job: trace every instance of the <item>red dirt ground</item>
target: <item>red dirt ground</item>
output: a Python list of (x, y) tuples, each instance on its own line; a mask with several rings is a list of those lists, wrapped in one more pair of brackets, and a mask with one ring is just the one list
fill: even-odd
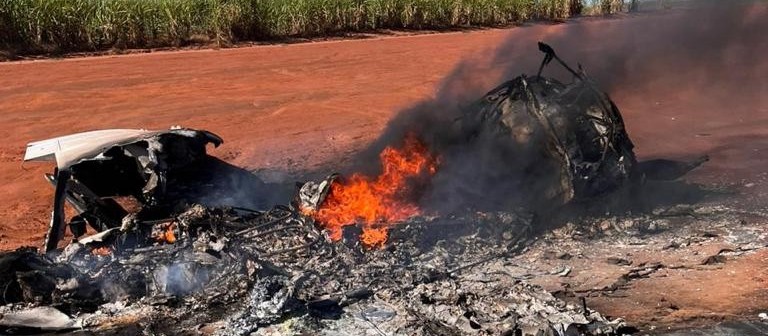
[[(53, 169), (50, 163), (20, 163), (27, 142), (83, 131), (106, 128), (166, 128), (175, 124), (214, 131), (225, 139), (225, 144), (211, 153), (234, 164), (250, 168), (299, 169), (317, 167), (346, 156), (375, 139), (391, 117), (399, 110), (433, 94), (437, 84), (461, 59), (488, 53), (515, 31), (525, 29), (530, 36), (544, 37), (570, 27), (566, 24), (455, 33), (216, 50), (168, 52), (106, 57), (0, 63), (0, 122), (8, 137), (0, 145), (0, 249), (7, 250), (23, 245), (39, 245), (46, 229), (53, 190), (41, 176)], [(689, 177), (695, 181), (734, 186), (741, 195), (732, 202), (764, 203), (768, 189), (768, 104), (764, 96), (748, 106), (734, 101), (703, 100), (692, 89), (673, 87), (661, 77), (646, 87), (634, 89), (616, 88), (610, 93), (623, 113), (639, 157), (690, 157), (709, 152), (712, 161)], [(714, 308), (724, 315), (749, 313), (767, 306), (754, 298), (765, 298), (767, 256), (763, 253), (750, 256), (720, 271), (698, 275), (713, 297), (698, 301), (696, 293), (687, 294), (683, 289), (696, 279), (670, 276), (662, 285), (681, 288), (677, 305), (693, 302), (690, 314), (679, 319), (705, 316)], [(637, 316), (636, 305), (647, 299), (602, 302), (599, 306), (611, 316)], [(717, 289), (718, 272), (728, 274), (733, 270), (744, 286)], [(745, 74), (747, 80), (768, 69), (743, 69), (735, 62), (732, 71)], [(645, 281), (638, 286), (639, 295), (648, 298), (653, 292)], [(580, 24), (597, 26), (601, 22), (592, 20)], [(728, 302), (714, 307), (705, 302)], [(598, 56), (601, 46), (590, 46)], [(647, 298), (649, 307), (659, 301)], [(612, 20), (611, 24), (620, 25), (623, 20)]]

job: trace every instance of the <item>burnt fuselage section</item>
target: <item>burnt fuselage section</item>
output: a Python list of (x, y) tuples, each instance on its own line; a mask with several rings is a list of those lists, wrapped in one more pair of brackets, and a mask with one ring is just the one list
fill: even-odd
[(570, 84), (564, 84), (554, 79), (538, 76), (520, 76), (497, 87), (480, 100), (473, 109), (468, 110), (461, 121), (466, 133), (478, 136), (494, 138), (493, 142), (505, 146), (522, 148), (515, 153), (524, 153), (527, 157), (520, 160), (521, 165), (531, 165), (522, 169), (528, 173), (525, 185), (528, 196), (545, 200), (555, 200), (560, 203), (591, 198), (616, 190), (631, 179), (636, 162), (632, 143), (627, 134), (620, 114), (614, 103), (586, 75), (581, 74)]
[(78, 214), (68, 223), (73, 234), (76, 238), (85, 233), (86, 223), (99, 232), (121, 226), (123, 218), (130, 212), (115, 200), (119, 197), (127, 197), (136, 208), (131, 210), (148, 213), (150, 217), (165, 215), (179, 198), (179, 191), (185, 189), (189, 181), (185, 169), (207, 157), (206, 146), (210, 142), (217, 146), (223, 142), (220, 138), (211, 132), (177, 128), (166, 131), (115, 130), (88, 132), (31, 144), (27, 151), (41, 157), (47, 153), (45, 146), (55, 142), (56, 150), (48, 150), (50, 156), (55, 157), (57, 164), (56, 173), (45, 176), (56, 188), (50, 228), (45, 243), (45, 252), (54, 250), (65, 232), (64, 201), (70, 202)]

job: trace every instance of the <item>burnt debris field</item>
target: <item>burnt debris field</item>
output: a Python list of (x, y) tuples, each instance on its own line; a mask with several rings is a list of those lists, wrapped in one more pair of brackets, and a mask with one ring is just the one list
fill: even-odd
[[(768, 212), (764, 207), (765, 124), (768, 64), (758, 55), (767, 50), (765, 6), (747, 2), (729, 6), (701, 6), (613, 19), (576, 21), (557, 26), (512, 29), (487, 57), (465, 57), (439, 84), (436, 93), (395, 113), (368, 141), (349, 141), (339, 156), (330, 145), (316, 155), (314, 164), (258, 170), (240, 154), (221, 154), (240, 123), (225, 126), (220, 137), (214, 115), (159, 131), (128, 128), (73, 129), (71, 134), (30, 138), (23, 161), (38, 172), (49, 168), (42, 181), (49, 216), (37, 246), (9, 249), (0, 256), (0, 284), (3, 290), (0, 324), (2, 333), (269, 335), (576, 335), (765, 333), (766, 259)], [(277, 162), (318, 144), (311, 134), (306, 141), (275, 138)], [(343, 138), (350, 120), (315, 119)], [(300, 123), (279, 109), (271, 126), (283, 130)], [(692, 18), (730, 23), (729, 30), (691, 22)], [(5, 64), (2, 69), (52, 63)], [(235, 137), (235, 148), (245, 149), (243, 137)], [(340, 157), (318, 165), (319, 156)], [(600, 44), (598, 53), (588, 43)]]

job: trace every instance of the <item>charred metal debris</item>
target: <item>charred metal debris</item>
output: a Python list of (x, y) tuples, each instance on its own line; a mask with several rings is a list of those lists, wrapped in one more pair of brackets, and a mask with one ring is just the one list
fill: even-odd
[(50, 225), (44, 244), (45, 253), (53, 251), (62, 238), (67, 225), (64, 212), (65, 201), (72, 205), (78, 214), (68, 222), (71, 232), (76, 239), (86, 232), (86, 223), (98, 232), (108, 232), (126, 224), (128, 211), (116, 201), (115, 197), (131, 197), (137, 204), (141, 213), (166, 212), (178, 201), (178, 195), (168, 189), (178, 189), (178, 185), (185, 184), (183, 169), (206, 156), (206, 144), (211, 143), (218, 147), (224, 141), (213, 133), (177, 127), (166, 131), (156, 131), (120, 129), (92, 131), (30, 143), (23, 161), (56, 161), (56, 168), (53, 174), (47, 174), (45, 178), (55, 186), (53, 207)]
[[(336, 176), (301, 184), (290, 204), (261, 211), (235, 207), (209, 207), (189, 201), (188, 193), (199, 182), (195, 163), (206, 157), (206, 144), (220, 145), (223, 139), (207, 131), (171, 127), (168, 131), (110, 130), (89, 132), (30, 143), (24, 161), (55, 160), (57, 168), (46, 177), (55, 187), (51, 224), (42, 255), (28, 247), (0, 255), (0, 285), (3, 289), (0, 328), (7, 333), (57, 331), (85, 329), (101, 333), (261, 335), (275, 334), (394, 335), (621, 335), (625, 323), (619, 319), (611, 320), (580, 304), (569, 304), (503, 270), (506, 260), (524, 249), (533, 237), (535, 217), (523, 210), (416, 217), (391, 227), (388, 242), (380, 249), (365, 249), (359, 241), (360, 227), (345, 226), (342, 240), (333, 242), (305, 211), (321, 207)], [(484, 132), (518, 141), (535, 132), (546, 138), (542, 151), (552, 162), (554, 182), (542, 197), (564, 203), (607, 193), (643, 179), (617, 107), (583, 73), (566, 66), (546, 44), (539, 46), (546, 55), (542, 67), (555, 58), (574, 74), (574, 83), (566, 85), (550, 78), (521, 76), (494, 89), (464, 116), (463, 125), (478, 133)], [(74, 238), (65, 248), (57, 248), (68, 226)], [(64, 202), (71, 204), (77, 214), (67, 222), (64, 217)], [(85, 237), (86, 224), (98, 233)], [(680, 175), (696, 165), (677, 167)], [(675, 170), (663, 162), (656, 165)]]
[[(633, 150), (634, 146), (627, 133), (620, 111), (607, 94), (599, 89), (597, 85), (580, 66), (575, 70), (562, 61), (550, 46), (539, 41), (539, 50), (546, 54), (536, 76), (521, 75), (496, 87), (466, 111), (459, 122), (465, 133), (476, 137), (497, 138), (496, 143), (506, 143), (514, 146), (535, 148), (532, 154), (542, 159), (532, 161), (536, 166), (530, 170), (539, 171), (534, 180), (523, 187), (531, 199), (529, 203), (543, 203), (547, 206), (592, 200), (620, 190), (634, 188), (648, 180), (675, 180), (709, 159), (705, 156), (691, 162), (682, 162), (660, 159), (638, 163)], [(554, 59), (573, 75), (573, 81), (567, 84), (541, 75), (544, 68)]]
[[(526, 335), (614, 334), (624, 323), (620, 320), (609, 320), (591, 310), (561, 301), (542, 289), (504, 272), (502, 267), (487, 270), (487, 262), (502, 260), (523, 248), (533, 218), (517, 213), (488, 213), (446, 218), (419, 217), (390, 231), (390, 241), (384, 249), (370, 250), (362, 248), (352, 225), (341, 242), (331, 242), (313, 222), (290, 208), (278, 207), (261, 213), (232, 209), (209, 209), (195, 205), (174, 219), (175, 242), (164, 241), (145, 246), (128, 246), (120, 241), (121, 234), (74, 242), (57, 254), (41, 255), (32, 249), (22, 249), (0, 256), (4, 292), (1, 324), (4, 332), (86, 329), (101, 333), (126, 334), (141, 324), (142, 332), (152, 334), (175, 334), (179, 333), (232, 335), (293, 334), (307, 333), (360, 335), (373, 330), (384, 335), (414, 335), (517, 334)], [(31, 307), (51, 307), (68, 317), (62, 322), (33, 320), (18, 324), (18, 315), (30, 314)], [(132, 318), (138, 321), (116, 327), (112, 321)], [(201, 324), (210, 326), (209, 332), (199, 331)]]

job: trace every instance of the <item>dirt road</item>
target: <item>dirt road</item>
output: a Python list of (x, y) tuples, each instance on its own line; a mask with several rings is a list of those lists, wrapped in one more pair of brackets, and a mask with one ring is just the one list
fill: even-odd
[[(175, 125), (211, 130), (225, 138), (225, 144), (211, 153), (230, 162), (253, 169), (278, 169), (299, 170), (321, 166), (344, 158), (375, 138), (397, 111), (431, 95), (443, 77), (462, 59), (490, 56), (494, 47), (522, 32), (533, 40), (556, 35), (577, 25), (604, 25), (602, 21), (588, 20), (580, 23), (389, 38), (326, 42), (220, 50), (166, 52), (123, 56), (0, 63), (0, 123), (8, 135), (0, 146), (0, 249), (40, 244), (48, 220), (52, 189), (41, 177), (53, 167), (49, 164), (28, 163), (22, 166), (21, 161), (27, 142), (82, 131), (105, 128), (165, 128)], [(732, 201), (761, 205), (768, 193), (768, 107), (765, 98), (752, 97), (749, 104), (703, 97), (694, 88), (678, 86), (679, 82), (657, 77), (646, 87), (613, 87), (610, 92), (623, 113), (640, 158), (664, 156), (689, 158), (708, 152), (712, 161), (689, 177), (693, 181), (729, 186), (740, 195)], [(737, 315), (760, 304), (746, 299), (764, 287), (765, 275), (745, 274), (744, 279), (751, 284), (736, 294), (733, 290), (718, 295), (733, 304), (724, 308)], [(614, 317), (629, 314), (634, 301), (626, 300), (604, 305)], [(740, 68), (737, 61), (729, 71), (742, 74), (748, 84), (762, 69)], [(586, 45), (596, 58), (581, 61), (587, 68), (590, 62), (600, 62), (601, 45)], [(752, 258), (758, 267), (768, 267), (764, 254)], [(638, 19), (610, 20), (610, 25), (623, 25)], [(706, 306), (692, 316), (706, 316)], [(652, 297), (642, 304), (652, 305)]]

